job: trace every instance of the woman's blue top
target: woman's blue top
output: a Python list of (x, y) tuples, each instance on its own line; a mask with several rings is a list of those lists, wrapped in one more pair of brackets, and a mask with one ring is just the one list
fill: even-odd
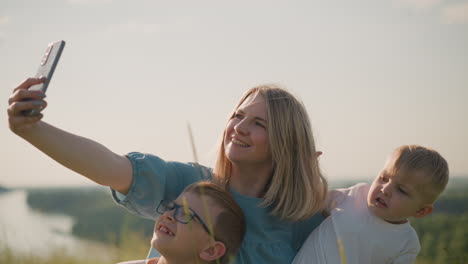
[[(231, 192), (234, 198), (243, 210), (246, 218), (247, 228), (243, 243), (235, 259), (237, 264), (253, 263), (258, 264), (266, 263), (270, 264), (277, 263), (286, 264), (291, 262), (305, 240), (314, 228), (318, 226), (325, 218), (319, 213), (305, 221), (293, 222), (281, 220), (277, 217), (270, 214), (270, 208), (260, 206), (262, 199), (243, 195), (231, 188)], [(133, 170), (133, 182), (126, 196), (111, 190), (114, 200), (131, 212), (142, 217), (154, 220), (160, 215), (156, 212), (156, 207), (161, 200), (175, 200), (187, 185), (198, 181), (212, 179), (211, 169), (192, 163), (167, 162), (154, 155), (132, 152), (127, 155), (132, 164)], [(149, 257), (158, 256), (157, 250), (151, 249)]]

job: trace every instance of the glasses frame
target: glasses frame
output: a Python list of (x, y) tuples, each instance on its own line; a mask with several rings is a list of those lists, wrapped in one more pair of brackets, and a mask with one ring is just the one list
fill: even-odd
[[(184, 206), (182, 205), (177, 204), (175, 201), (171, 200), (167, 201), (165, 200), (161, 200), (157, 208), (156, 209), (157, 213), (161, 214), (161, 215), (165, 213), (167, 211), (173, 211), (172, 213), (172, 217), (178, 222), (184, 224), (188, 224), (195, 218), (202, 226), (205, 231), (206, 231), (211, 237), (212, 233), (208, 227), (198, 214), (193, 210), (189, 207), (190, 214), (188, 218), (187, 215), (184, 211), (183, 215), (184, 215), (186, 220), (182, 220), (177, 217), (179, 211), (178, 210), (182, 208), (183, 211)], [(167, 209), (167, 206), (171, 204), (173, 204), (173, 208), (171, 209)]]

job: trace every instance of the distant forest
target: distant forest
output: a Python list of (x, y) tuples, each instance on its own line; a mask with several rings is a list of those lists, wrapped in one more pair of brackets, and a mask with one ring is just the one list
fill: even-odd
[(4, 187), (0, 186), (0, 193), (3, 192), (5, 192), (10, 191), (10, 190)]
[[(101, 188), (65, 188), (60, 189), (44, 189), (28, 190), (28, 205), (34, 209), (46, 212), (63, 213), (74, 217), (75, 221), (72, 233), (79, 237), (110, 243), (118, 246), (124, 244), (123, 242), (128, 235), (134, 233), (140, 233), (149, 243), (152, 233), (154, 222), (131, 214), (113, 202), (109, 191)], [(422, 248), (416, 264), (431, 264), (440, 263), (461, 264), (468, 263), (468, 178), (452, 178), (447, 189), (435, 204), (435, 211), (430, 216), (420, 219), (412, 219), (411, 223), (418, 233)], [(347, 187), (355, 183), (350, 181), (333, 183), (331, 188)]]
[(75, 221), (72, 231), (72, 234), (78, 237), (109, 243), (118, 246), (123, 245), (123, 240), (129, 233), (140, 233), (148, 241), (148, 245), (153, 232), (154, 221), (142, 218), (129, 213), (122, 207), (116, 204), (111, 198), (110, 189), (96, 188), (68, 188), (64, 189), (60, 188), (56, 189), (44, 189), (28, 190), (27, 203), (31, 208), (45, 212), (54, 213), (62, 213), (73, 217)]

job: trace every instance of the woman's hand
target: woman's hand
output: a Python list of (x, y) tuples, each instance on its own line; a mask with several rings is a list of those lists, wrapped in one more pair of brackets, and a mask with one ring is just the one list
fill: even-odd
[[(28, 90), (31, 86), (45, 82), (45, 78), (28, 78), (17, 87), (14, 90), (8, 101), (9, 106), (7, 110), (8, 116), (9, 126), (12, 132), (19, 134), (25, 132), (30, 131), (38, 121), (42, 119), (43, 114), (39, 113), (48, 105), (44, 100), (45, 96), (41, 91), (30, 91)], [(26, 110), (33, 110), (39, 114), (32, 116), (25, 116), (22, 112)]]

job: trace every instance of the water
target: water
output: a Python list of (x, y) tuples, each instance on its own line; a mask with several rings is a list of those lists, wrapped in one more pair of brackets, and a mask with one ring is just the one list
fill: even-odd
[[(111, 257), (109, 248), (103, 244), (77, 238), (71, 234), (73, 223), (73, 219), (69, 216), (57, 214), (46, 214), (30, 209), (26, 202), (27, 194), (25, 191), (13, 191), (0, 194), (0, 243), (9, 247), (12, 251), (36, 255), (46, 255), (58, 251), (65, 251), (67, 254), (81, 257), (90, 256), (108, 259)], [(94, 254), (89, 252), (96, 252)]]

